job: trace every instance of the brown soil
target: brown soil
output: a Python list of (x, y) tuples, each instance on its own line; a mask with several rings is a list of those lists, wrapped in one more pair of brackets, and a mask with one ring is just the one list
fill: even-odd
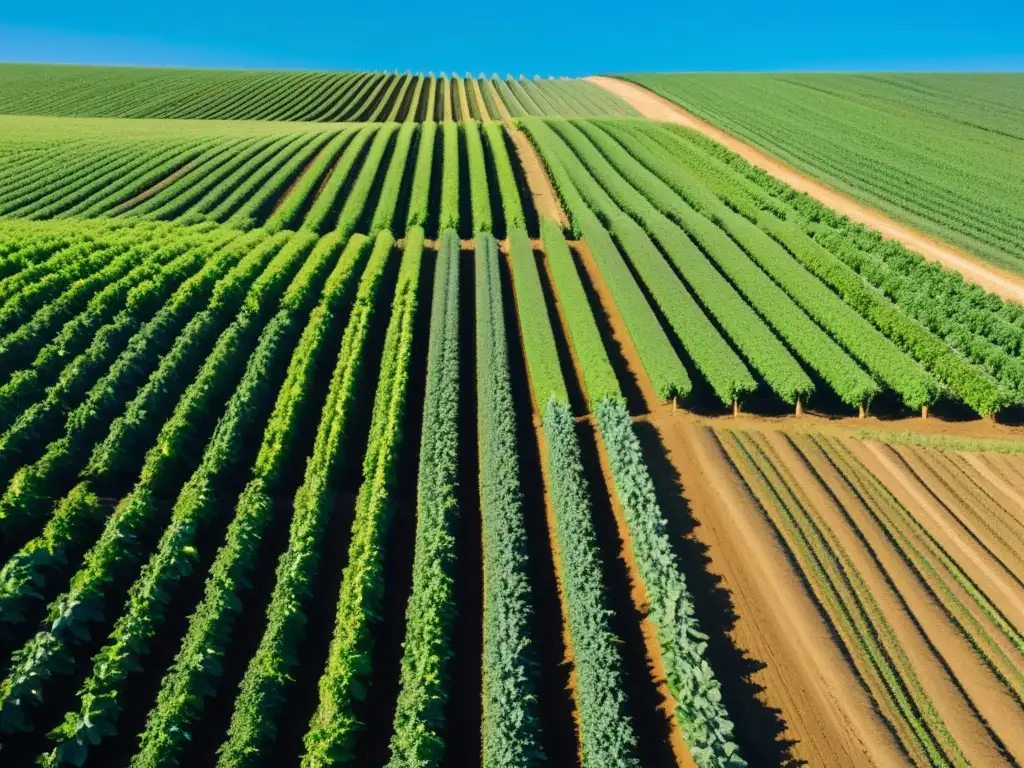
[(733, 635), (735, 644), (766, 664), (754, 677), (763, 687), (764, 702), (780, 710), (787, 726), (784, 737), (793, 741), (792, 757), (813, 765), (888, 766), (904, 764), (905, 757), (877, 712), (761, 510), (709, 429), (679, 419), (665, 418), (657, 423), (673, 464), (679, 472), (699, 526), (695, 533), (707, 547), (713, 570), (721, 575), (736, 607), (737, 619)]
[[(1007, 468), (1002, 471), (995, 469), (978, 454), (962, 453), (962, 458), (977, 474), (1006, 499), (1009, 505), (1005, 508), (1009, 511), (1015, 509), (1024, 511), (1024, 495), (1018, 489), (1024, 486), (1014, 487), (1013, 483), (1020, 482), (1021, 477), (1007, 474), (1016, 471), (1005, 464), (1001, 465)], [(991, 457), (991, 461), (1005, 462), (1005, 457)]]
[(1024, 561), (1019, 541), (1005, 530), (1002, 524), (1003, 510), (990, 497), (983, 494), (969, 479), (962, 474), (956, 464), (948, 462), (940, 453), (922, 450), (906, 446), (893, 446), (893, 450), (899, 455), (921, 481), (951, 514), (981, 546), (999, 560), (1011, 574), (1024, 574)]
[(888, 446), (875, 441), (851, 442), (850, 446), (856, 456), (899, 500), (958, 564), (964, 571), (1018, 629), (1024, 628), (1024, 593), (1011, 575), (996, 561), (973, 541), (970, 536), (940, 504), (931, 493)]
[(538, 215), (556, 221), (564, 230), (568, 225), (568, 220), (563, 210), (544, 166), (532, 144), (522, 131), (508, 125), (507, 129), (512, 139), (529, 187), (532, 193)]
[(807, 194), (835, 211), (876, 230), (886, 237), (898, 241), (908, 248), (963, 275), (964, 279), (1006, 299), (1024, 303), (1024, 278), (984, 263), (949, 244), (918, 232), (796, 170), (791, 167), (699, 118), (676, 104), (633, 83), (609, 77), (594, 76), (586, 78), (621, 98), (647, 118), (682, 125), (706, 135), (796, 190)]
[[(978, 765), (998, 764), (1000, 757), (998, 749), (987, 735), (955, 681), (948, 672), (943, 659), (935, 653), (901, 594), (897, 591), (890, 577), (847, 514), (846, 503), (840, 502), (829, 486), (825, 486), (787, 436), (770, 433), (760, 439), (770, 446), (780, 465), (779, 469), (791, 478), (795, 488), (804, 498), (808, 512), (823, 521), (833, 533), (877, 603), (886, 623), (893, 629), (918, 679), (935, 704), (938, 713), (968, 758)], [(845, 502), (854, 504), (848, 495)]]
[[(861, 572), (870, 577), (875, 567), (899, 595), (915, 624), (942, 665), (947, 668), (955, 684), (962, 689), (968, 706), (977, 709), (978, 713), (1016, 755), (1021, 745), (1022, 713), (1018, 705), (941, 607), (933, 593), (934, 586), (922, 581), (899, 548), (886, 533), (861, 495), (862, 490), (849, 485), (837, 471), (821, 448), (804, 436), (793, 441), (805, 462), (842, 508), (842, 516), (827, 515), (829, 522), (847, 544), (852, 531), (870, 554), (870, 560), (861, 559), (866, 565)], [(985, 728), (962, 721), (963, 713), (952, 719), (946, 712), (951, 702), (943, 698), (935, 703), (968, 756), (989, 754), (997, 747)], [(942, 682), (943, 669), (939, 670), (940, 677), (934, 678), (936, 671), (929, 660), (927, 675), (923, 675), (925, 686), (934, 690), (935, 680)], [(907, 646), (910, 653), (921, 653), (915, 642)], [(999, 764), (990, 759), (976, 764)], [(859, 547), (851, 545), (848, 550), (855, 553)], [(900, 635), (906, 640), (906, 625)], [(923, 666), (915, 664), (921, 675)], [(948, 696), (953, 693), (943, 684)]]

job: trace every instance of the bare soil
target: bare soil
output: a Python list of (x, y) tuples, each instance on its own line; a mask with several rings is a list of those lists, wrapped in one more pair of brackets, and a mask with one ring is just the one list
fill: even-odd
[(711, 430), (678, 418), (658, 420), (674, 466), (680, 473), (699, 527), (695, 533), (707, 547), (712, 569), (720, 573), (736, 607), (737, 618), (733, 636), (734, 642), (765, 665), (753, 678), (764, 687), (763, 701), (781, 712), (786, 728), (781, 737), (793, 743), (787, 764), (866, 766), (904, 765), (906, 759), (842, 651), (759, 505), (734, 469)]
[[(811, 439), (798, 437), (793, 441), (802, 458), (842, 509), (842, 516), (826, 515), (831, 526), (849, 543), (849, 532), (854, 532), (871, 556), (868, 561), (861, 550), (857, 561), (863, 563), (862, 573), (876, 581), (881, 576), (899, 596), (914, 623), (928, 644), (928, 648), (950, 675), (957, 692), (952, 692), (943, 684), (946, 694), (965, 697), (965, 702), (978, 721), (972, 725), (962, 720), (963, 712), (953, 719), (945, 713), (953, 699), (934, 700), (968, 757), (987, 756), (979, 765), (998, 764), (1003, 757), (993, 760), (993, 750), (999, 750), (1000, 740), (1019, 759), (1024, 714), (1011, 695), (976, 652), (967, 637), (951, 620), (938, 601), (935, 593), (936, 585), (923, 580), (910, 564), (908, 556), (886, 533), (858, 488), (851, 485), (838, 473), (826, 454)], [(928, 662), (929, 675), (940, 675), (936, 680), (942, 682), (943, 669), (938, 671)], [(907, 650), (913, 655), (922, 651), (915, 642)], [(859, 548), (851, 544), (850, 551), (857, 552)], [(872, 575), (872, 561), (878, 573)], [(904, 638), (908, 626), (903, 624)]]
[(934, 703), (939, 714), (966, 755), (976, 765), (998, 764), (1001, 759), (999, 750), (989, 737), (958, 685), (947, 670), (945, 660), (937, 654), (918, 624), (902, 594), (896, 589), (887, 571), (847, 514), (846, 503), (855, 504), (849, 497), (842, 503), (788, 438), (776, 433), (761, 437), (772, 448), (781, 465), (781, 469), (789, 475), (808, 504), (808, 510), (826, 524), (833, 533), (877, 603), (885, 620), (894, 631), (919, 681)]
[(865, 466), (872, 471), (941, 545), (1018, 630), (1024, 629), (1024, 593), (1015, 577), (977, 543), (956, 519), (949, 514), (931, 492), (908, 468), (889, 446), (874, 441), (850, 444), (854, 452)]
[(547, 174), (544, 166), (532, 144), (523, 132), (509, 125), (508, 129), (521, 165), (525, 172), (527, 183), (532, 193), (536, 209), (539, 215), (554, 220), (564, 228), (568, 225), (568, 220), (561, 207), (560, 202)]
[(807, 194), (835, 211), (871, 228), (929, 259), (960, 273), (964, 279), (1008, 300), (1024, 303), (1024, 279), (1009, 272), (980, 262), (977, 258), (946, 243), (921, 233), (825, 185), (699, 118), (676, 104), (636, 84), (610, 77), (595, 76), (586, 78), (621, 98), (647, 118), (681, 125), (706, 135), (796, 190)]

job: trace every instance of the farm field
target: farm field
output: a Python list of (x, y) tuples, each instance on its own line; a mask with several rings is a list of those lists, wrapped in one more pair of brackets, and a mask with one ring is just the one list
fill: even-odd
[(696, 115), (797, 168), (919, 230), (956, 245), (986, 261), (1024, 275), (1021, 253), (1024, 242), (1024, 210), (1021, 200), (1024, 82), (1020, 74), (722, 74), (690, 75), (629, 75), (629, 79), (683, 106)]
[(141, 70), (2, 65), (0, 134), (0, 760), (4, 765), (471, 766), (1024, 765), (1024, 427), (1024, 305), (1004, 300), (785, 186), (697, 132), (640, 118), (626, 103), (586, 80), (443, 78), (380, 74)]

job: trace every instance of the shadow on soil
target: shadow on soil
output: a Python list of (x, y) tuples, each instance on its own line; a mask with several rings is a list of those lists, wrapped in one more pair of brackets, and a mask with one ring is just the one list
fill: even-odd
[(659, 503), (665, 514), (670, 538), (692, 594), (702, 631), (708, 635), (707, 658), (721, 682), (723, 699), (736, 727), (735, 739), (744, 758), (753, 766), (783, 766), (793, 768), (807, 764), (793, 756), (792, 749), (796, 742), (783, 738), (786, 726), (779, 710), (763, 703), (759, 698), (762, 687), (752, 680), (753, 675), (767, 666), (764, 662), (754, 658), (733, 644), (730, 636), (737, 619), (729, 592), (720, 584), (721, 578), (710, 571), (707, 547), (692, 535), (698, 525), (684, 496), (680, 477), (670, 460), (657, 428), (650, 423), (636, 422), (634, 426), (654, 483)]

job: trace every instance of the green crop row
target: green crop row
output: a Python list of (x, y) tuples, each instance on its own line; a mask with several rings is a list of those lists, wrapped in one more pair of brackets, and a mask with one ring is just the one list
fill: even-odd
[(400, 233), (395, 228), (394, 220), (404, 179), (407, 169), (409, 153), (416, 135), (416, 124), (408, 121), (399, 128), (393, 153), (383, 182), (370, 228), (370, 235), (375, 237), (378, 232), (387, 230), (397, 237)]
[(370, 124), (358, 129), (348, 143), (318, 190), (310, 208), (302, 224), (302, 228), (317, 232), (322, 232), (332, 228), (329, 220), (335, 207), (344, 203), (341, 193), (362, 156), (367, 143), (378, 132), (378, 125)]
[(395, 122), (383, 125), (377, 130), (362, 166), (341, 207), (336, 228), (345, 237), (351, 235), (356, 229), (366, 207), (372, 187), (391, 143), (392, 138), (398, 126)]
[(685, 369), (642, 291), (608, 232), (590, 209), (580, 208), (575, 215), (602, 279), (611, 294), (617, 310), (620, 314), (646, 373), (660, 398), (666, 401), (676, 397), (685, 398), (693, 387)]
[(437, 129), (437, 123), (429, 120), (420, 127), (416, 159), (411, 186), (409, 207), (406, 223), (408, 229), (418, 226), (422, 227), (426, 225), (430, 210), (431, 178), (433, 167)]
[(480, 124), (473, 119), (462, 124), (466, 144), (470, 190), (472, 221), (472, 228), (474, 235), (492, 231), (493, 227), (489, 183)]
[[(558, 144), (555, 136), (541, 127), (528, 123), (530, 135), (540, 148), (557, 189), (578, 228), (578, 217), (570, 212), (585, 210), (588, 205), (607, 221), (610, 229), (689, 356), (723, 403), (727, 405), (756, 389), (757, 385), (747, 368), (712, 324), (643, 228), (625, 214), (577, 158)], [(810, 387), (811, 383), (786, 352), (728, 286), (709, 274), (702, 295), (705, 300), (717, 299), (710, 307), (715, 316), (725, 320), (725, 329), (747, 334), (743, 351), (755, 353), (754, 358), (769, 370), (773, 354), (778, 376), (770, 378), (786, 391)], [(666, 222), (664, 246), (672, 247), (677, 240), (686, 236)]]
[(448, 122), (442, 124), (442, 153), (440, 213), (438, 227), (440, 233), (449, 230), (458, 232), (460, 227), (460, 196), (459, 139), (460, 127), (458, 123)]
[(576, 671), (575, 695), (583, 764), (615, 768), (638, 768), (635, 734), (627, 710), (619, 642), (610, 627), (600, 560), (592, 516), (590, 493), (583, 472), (580, 447), (572, 414), (566, 406), (550, 400), (545, 408), (543, 423), (555, 524), (555, 535), (570, 647)]
[[(693, 176), (661, 154), (654, 153), (636, 133), (622, 129), (609, 131), (617, 140), (595, 126), (581, 125), (581, 129), (592, 139), (606, 157), (621, 171), (661, 210), (682, 222), (720, 263), (731, 256), (732, 268), (724, 267), (737, 285), (750, 285), (745, 295), (770, 296), (777, 312), (785, 302), (782, 292), (799, 305), (873, 375), (898, 394), (910, 408), (920, 408), (934, 402), (938, 392), (937, 384), (924, 370), (816, 279), (753, 223), (733, 212)], [(814, 361), (825, 358), (826, 345), (822, 343), (818, 357), (803, 356), (831, 385), (836, 380), (854, 382), (855, 376), (845, 377), (840, 370), (829, 377)], [(745, 256), (758, 264), (776, 285), (771, 285), (739, 256), (740, 248)], [(859, 394), (857, 387), (838, 392), (849, 402)], [(721, 230), (708, 226), (703, 219), (693, 215), (698, 212), (720, 226)], [(798, 323), (794, 331), (807, 327), (807, 323)], [(801, 347), (791, 341), (791, 346), (801, 352)], [(741, 282), (737, 275), (745, 275)]]
[(655, 625), (669, 690), (677, 703), (675, 714), (690, 753), (700, 768), (738, 768), (746, 765), (732, 739), (733, 724), (722, 702), (721, 686), (706, 658), (706, 637), (699, 629), (693, 599), (667, 533), (665, 520), (657, 499), (654, 486), (628, 413), (620, 402), (606, 399), (597, 404), (596, 413), (600, 432), (608, 453), (617, 496), (621, 502), (634, 557), (650, 603), (649, 616)]
[[(279, 560), (264, 630), (257, 652), (250, 659), (236, 699), (226, 739), (218, 751), (218, 768), (253, 765), (259, 761), (261, 751), (273, 743), (277, 732), (276, 718), (287, 701), (285, 690), (299, 661), (298, 651), (305, 634), (310, 587), (322, 557), (325, 531), (332, 506), (332, 483), (343, 462), (352, 460), (343, 453), (364, 370), (366, 345), (383, 294), (387, 267), (395, 239), (388, 232), (379, 233), (360, 282), (331, 378), (312, 453), (307, 462), (303, 481), (296, 494), (287, 548)], [(369, 242), (363, 235), (353, 235), (348, 248), (363, 248)]]
[(281, 473), (294, 457), (298, 432), (310, 407), (314, 376), (334, 335), (338, 332), (353, 299), (359, 274), (368, 250), (362, 238), (354, 238), (337, 259), (337, 254), (344, 242), (335, 232), (319, 240), (315, 255), (335, 262), (318, 302), (298, 340), (266, 428), (249, 483), (239, 497), (234, 517), (210, 570), (202, 600), (189, 620), (189, 626), (174, 664), (164, 678), (131, 765), (136, 768), (179, 765), (193, 727), (201, 718), (204, 701), (218, 690), (223, 661), (232, 644), (236, 622), (243, 609), (242, 597), (257, 567), (261, 542), (274, 516), (274, 497), (280, 489)]
[(552, 277), (555, 291), (567, 326), (568, 340), (572, 347), (582, 375), (582, 382), (588, 401), (592, 407), (598, 402), (606, 398), (622, 399), (622, 394), (603, 343), (573, 257), (558, 225), (546, 218), (542, 218), (540, 226), (546, 261)]
[(495, 768), (514, 768), (538, 765), (544, 760), (536, 702), (535, 658), (530, 645), (534, 619), (532, 592), (528, 578), (528, 555), (513, 398), (497, 244), (492, 235), (478, 235), (475, 265), (478, 442), (480, 447), (479, 485), (482, 525), (484, 577), (483, 722), (483, 764)]
[(398, 696), (391, 739), (389, 766), (438, 765), (445, 749), (441, 734), (448, 695), (449, 663), (453, 652), (451, 637), (456, 616), (454, 596), (455, 538), (460, 515), (458, 499), (460, 388), (459, 301), (460, 245), (457, 233), (449, 230), (442, 233), (435, 273), (431, 315), (417, 492), (417, 518), (411, 595), (408, 600)]
[(75, 671), (71, 646), (80, 644), (90, 636), (89, 627), (105, 620), (102, 607), (121, 591), (115, 586), (131, 578), (148, 538), (160, 529), (165, 512), (158, 500), (177, 486), (177, 478), (198, 464), (188, 447), (202, 441), (209, 428), (204, 415), (223, 406), (237, 381), (235, 372), (253, 346), (254, 330), (276, 303), (312, 244), (299, 242), (282, 250), (252, 287), (262, 300), (255, 309), (245, 310), (222, 333), (198, 375), (181, 396), (147, 454), (137, 483), (108, 519), (102, 534), (85, 558), (85, 563), (72, 578), (68, 590), (50, 604), (44, 628), (13, 654), (10, 674), (0, 685), (0, 710), (3, 714), (1, 729), (28, 728), (28, 711), (42, 700), (48, 679)]
[[(994, 413), (1007, 404), (1011, 396), (982, 370), (972, 365), (940, 339), (905, 314), (900, 304), (894, 305), (878, 292), (865, 285), (863, 279), (838, 256), (849, 251), (850, 240), (819, 233), (813, 240), (800, 231), (795, 224), (777, 217), (785, 211), (766, 210), (762, 213), (755, 207), (753, 215), (761, 227), (782, 244), (812, 273), (839, 294), (847, 303), (928, 370), (956, 397), (982, 415)], [(706, 174), (704, 181), (720, 195), (727, 192), (732, 200), (742, 201), (751, 197), (751, 192), (743, 186), (743, 176), (711, 174), (720, 168), (714, 155), (701, 162)], [(827, 222), (835, 219), (834, 214), (805, 196), (799, 197), (773, 180), (765, 183), (765, 188), (783, 196), (783, 188), (788, 192), (783, 199), (806, 208), (816, 218)], [(661, 138), (671, 149), (688, 144), (671, 136)], [(918, 275), (924, 282), (942, 277), (941, 272)], [(912, 263), (921, 261), (920, 256), (910, 255), (906, 257)], [(854, 235), (857, 230), (839, 229)], [(750, 175), (755, 179), (761, 178), (751, 170)], [(741, 179), (728, 185), (729, 179)], [(1002, 305), (997, 298), (993, 303)], [(901, 247), (897, 252), (906, 253)]]
[(568, 395), (560, 364), (536, 261), (530, 240), (524, 229), (509, 231), (510, 260), (517, 310), (530, 381), (537, 407), (543, 409), (550, 398), (562, 404), (568, 405)]
[(265, 227), (268, 232), (276, 232), (282, 229), (296, 229), (301, 224), (300, 217), (307, 203), (316, 192), (334, 167), (339, 156), (357, 134), (355, 130), (347, 129), (334, 136), (302, 174), (280, 202), (277, 208), (267, 219)]
[(363, 481), (357, 499), (347, 562), (344, 571), (327, 665), (319, 683), (319, 703), (306, 735), (303, 767), (349, 764), (355, 759), (353, 745), (362, 727), (356, 710), (370, 682), (374, 626), (381, 611), (386, 582), (385, 543), (391, 526), (397, 478), (396, 470), (402, 446), (423, 247), (423, 230), (415, 226), (408, 235), (391, 310), (363, 470)]
[[(879, 391), (874, 381), (766, 275), (747, 256), (726, 233), (663, 185), (661, 202), (681, 225), (683, 236), (678, 237), (678, 230), (644, 194), (660, 180), (633, 160), (618, 146), (621, 164), (617, 169), (577, 127), (565, 121), (555, 121), (551, 124), (606, 185), (620, 203), (624, 204), (663, 245), (686, 279), (701, 293), (700, 285), (708, 293), (711, 286), (716, 286), (714, 301), (706, 298), (704, 303), (713, 312), (724, 294), (733, 294), (736, 308), (752, 308), (799, 357), (819, 374), (846, 403), (854, 405), (866, 402)], [(810, 381), (799, 388), (774, 387), (785, 402), (792, 402), (808, 393)], [(781, 363), (764, 359), (758, 368), (770, 383), (776, 375)], [(745, 353), (752, 349), (750, 331), (745, 335), (730, 334), (737, 345)], [(728, 330), (727, 321), (718, 313), (719, 322)], [(749, 322), (761, 325), (761, 320), (754, 314)]]
[(484, 124), (483, 129), (494, 163), (502, 205), (506, 232), (527, 228), (517, 181), (512, 166), (506, 143), (504, 126), (496, 121)]

